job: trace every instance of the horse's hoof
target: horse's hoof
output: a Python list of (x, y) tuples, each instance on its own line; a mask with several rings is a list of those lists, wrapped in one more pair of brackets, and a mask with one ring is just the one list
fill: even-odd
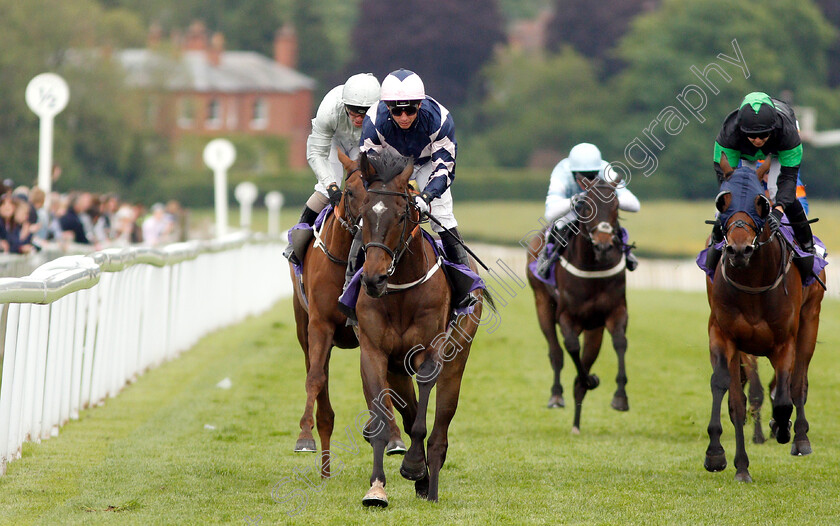
[(629, 403), (626, 397), (615, 395), (611, 403), (612, 408), (618, 411), (629, 411)]
[(789, 442), (791, 438), (790, 430), (792, 425), (792, 423), (789, 419), (786, 427), (778, 425), (774, 419), (770, 421), (771, 436), (775, 437), (778, 443), (783, 444)]
[(384, 508), (388, 506), (388, 500), (383, 483), (376, 479), (364, 497), (362, 502), (364, 506), (369, 507), (373, 506), (376, 507)]
[(571, 433), (574, 435), (580, 435), (580, 431), (579, 427), (575, 426), (573, 426), (571, 430)]
[(740, 482), (751, 483), (752, 479), (750, 475), (747, 471), (743, 472), (740, 472), (736, 473), (735, 478), (736, 481)]
[(596, 388), (600, 385), (600, 380), (598, 376), (593, 374), (594, 375), (589, 375), (587, 382), (588, 383), (587, 388), (588, 390), (592, 390)]
[(406, 453), (407, 449), (404, 443), (399, 439), (388, 442), (386, 449), (386, 455), (390, 456), (393, 455), (403, 455)]
[(316, 445), (314, 439), (298, 439), (295, 446), (294, 451), (299, 453), (302, 452), (313, 453), (317, 451)]
[(429, 481), (428, 477), (415, 482), (415, 487), (416, 497), (423, 499), (428, 499)]
[(551, 409), (552, 408), (565, 408), (565, 403), (563, 397), (559, 395), (552, 395), (549, 400), (547, 407)]
[(760, 431), (756, 431), (753, 436), (753, 443), (758, 445), (763, 444), (766, 440), (762, 432)]
[(794, 440), (791, 450), (791, 455), (798, 456), (802, 456), (811, 454), (812, 450), (810, 442), (807, 438), (803, 440)]
[(404, 459), (400, 468), (400, 473), (405, 479), (413, 481), (418, 481), (427, 477), (427, 469), (425, 464), (421, 464), (413, 466), (405, 461), (408, 459)]
[(725, 453), (711, 455), (707, 454), (704, 463), (704, 467), (707, 471), (712, 472), (718, 472), (722, 471), (726, 468), (727, 464)]

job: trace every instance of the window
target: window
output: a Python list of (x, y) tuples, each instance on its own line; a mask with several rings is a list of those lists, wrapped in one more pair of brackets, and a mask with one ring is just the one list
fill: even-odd
[(268, 111), (267, 104), (264, 98), (260, 97), (255, 100), (253, 104), (251, 127), (255, 129), (263, 129), (267, 127), (268, 119)]
[(206, 128), (221, 128), (221, 104), (219, 100), (215, 98), (208, 100), (207, 109)]
[(191, 128), (193, 125), (195, 117), (195, 102), (193, 99), (186, 97), (182, 97), (179, 100), (178, 126), (182, 128)]

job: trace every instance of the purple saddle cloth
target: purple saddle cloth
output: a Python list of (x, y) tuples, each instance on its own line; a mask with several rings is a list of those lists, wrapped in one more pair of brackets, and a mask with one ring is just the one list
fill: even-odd
[[(826, 259), (818, 255), (814, 255), (813, 274), (808, 276), (803, 276), (803, 285), (807, 287), (814, 283), (815, 279), (814, 275), (818, 275), (828, 263)], [(800, 256), (809, 256), (810, 254), (800, 249), (796, 243), (793, 234), (792, 228), (787, 225), (782, 225), (780, 232), (787, 241), (789, 245), (794, 247), (796, 254)], [(709, 249), (705, 247), (698, 255), (696, 259), (696, 263), (699, 268), (704, 271), (709, 278), (713, 280), (715, 272), (715, 268), (709, 269), (706, 265), (706, 255)], [(827, 255), (826, 248), (824, 244), (817, 236), (813, 236), (815, 246), (820, 247), (823, 253)], [(715, 245), (715, 249), (722, 250), (726, 241), (722, 241)], [(784, 221), (787, 221), (786, 216), (783, 216)]]
[[(313, 226), (303, 222), (294, 225), (287, 233), (287, 239), (289, 244), (292, 245), (292, 232), (300, 230), (319, 230), (328, 216), (332, 213), (333, 209), (332, 205), (327, 205), (318, 215)], [(299, 264), (293, 264), (296, 276), (300, 277), (302, 273), (302, 268), (303, 260), (302, 258)]]
[[(347, 288), (339, 298), (339, 302), (353, 309), (355, 309), (358, 298), (361, 288), (361, 276), (364, 268), (360, 268), (352, 278)], [(445, 259), (444, 255), (443, 264), (459, 272), (472, 279), (472, 284), (469, 289), (469, 292), (479, 289), (487, 289), (484, 280), (476, 273), (471, 269), (464, 265), (453, 263)], [(427, 231), (421, 230), (424, 238), (434, 249), (436, 258), (443, 255), (442, 245), (440, 241), (436, 241)], [(471, 305), (464, 309), (455, 309), (454, 315), (468, 314), (472, 314), (475, 305)]]
[[(556, 270), (555, 272), (556, 264), (551, 266), (548, 277), (544, 278), (537, 273), (537, 259), (529, 263), (528, 267), (533, 276), (539, 280), (552, 288), (556, 286)], [(628, 243), (629, 239), (629, 235), (627, 231), (624, 227), (619, 227), (619, 236), (624, 248), (623, 249), (625, 255), (630, 255), (631, 247)], [(554, 248), (554, 243), (547, 243), (545, 250), (550, 251)]]

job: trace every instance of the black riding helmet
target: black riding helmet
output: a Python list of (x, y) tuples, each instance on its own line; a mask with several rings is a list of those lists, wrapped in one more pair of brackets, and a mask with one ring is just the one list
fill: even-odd
[(776, 127), (777, 113), (774, 104), (767, 94), (760, 92), (754, 92), (747, 95), (744, 99), (738, 113), (738, 124), (741, 131), (747, 134), (757, 134), (770, 132)]

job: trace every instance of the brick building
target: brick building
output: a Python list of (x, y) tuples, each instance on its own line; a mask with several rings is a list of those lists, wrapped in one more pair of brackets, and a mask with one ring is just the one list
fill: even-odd
[[(224, 36), (217, 32), (209, 37), (203, 24), (195, 21), (184, 36), (174, 33), (170, 42), (162, 42), (160, 28), (152, 27), (146, 49), (125, 49), (114, 54), (126, 71), (128, 83), (149, 93), (146, 115), (151, 125), (159, 132), (171, 136), (176, 144), (220, 136), (233, 139), (247, 137), (281, 138), (286, 145), (286, 163), (290, 168), (306, 167), (306, 141), (311, 129), (313, 79), (295, 70), (297, 55), (297, 40), (293, 29), (285, 27), (276, 32), (273, 59), (252, 51), (229, 51), (224, 48)], [(261, 149), (260, 141), (256, 139), (257, 149)], [(259, 157), (267, 152), (257, 151)]]

